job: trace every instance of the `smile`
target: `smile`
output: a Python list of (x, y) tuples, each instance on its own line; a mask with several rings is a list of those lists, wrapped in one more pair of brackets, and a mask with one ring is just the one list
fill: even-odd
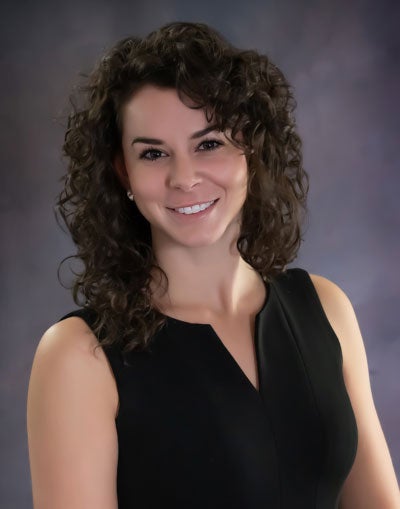
[(173, 209), (173, 210), (182, 214), (187, 214), (187, 215), (191, 214), (195, 214), (200, 212), (210, 207), (216, 200), (213, 200), (208, 202), (197, 204), (193, 206), (189, 207), (177, 208)]

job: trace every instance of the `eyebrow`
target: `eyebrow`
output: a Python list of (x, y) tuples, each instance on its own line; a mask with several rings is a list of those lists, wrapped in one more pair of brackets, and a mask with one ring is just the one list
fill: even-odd
[[(160, 140), (161, 139), (142, 137), (136, 137), (131, 141), (131, 146), (135, 144), (136, 143), (142, 143), (156, 145), (160, 145), (164, 144), (164, 141)], [(205, 128), (192, 134), (189, 139), (196, 139), (201, 137), (209, 133), (210, 132), (217, 130), (217, 126), (216, 125), (212, 125)]]

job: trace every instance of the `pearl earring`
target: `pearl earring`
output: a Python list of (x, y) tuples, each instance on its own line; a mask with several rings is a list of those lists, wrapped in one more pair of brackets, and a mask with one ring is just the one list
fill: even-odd
[(129, 200), (133, 201), (134, 199), (134, 197), (131, 191), (129, 190), (127, 191), (127, 195), (129, 199)]

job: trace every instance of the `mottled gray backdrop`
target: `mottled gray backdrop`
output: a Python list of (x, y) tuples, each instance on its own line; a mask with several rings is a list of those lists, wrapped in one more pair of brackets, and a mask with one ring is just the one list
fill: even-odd
[(239, 46), (265, 51), (284, 71), (295, 88), (298, 102), (298, 125), (304, 141), (305, 165), (311, 176), (308, 224), (301, 255), (295, 264), (332, 279), (349, 295), (357, 313), (366, 344), (374, 396), (396, 468), (400, 473), (400, 423), (398, 366), (400, 358), (399, 316), (400, 312), (399, 284), (399, 141), (399, 1), (269, 0), (251, 2), (166, 0), (88, 2), (72, 0), (62, 3), (49, 1), (2, 3), (1, 14), (1, 181), (2, 264), (1, 305), (2, 323), (1, 362), (1, 508), (31, 508), (25, 413), (27, 388), (34, 351), (44, 330), (74, 306), (70, 294), (59, 285), (55, 273), (62, 257), (73, 252), (71, 241), (56, 225), (52, 210), (64, 164), (60, 154), (67, 97), (80, 72), (89, 70), (101, 53), (118, 39), (131, 34), (142, 35), (164, 23), (175, 20), (203, 21), (212, 25)]

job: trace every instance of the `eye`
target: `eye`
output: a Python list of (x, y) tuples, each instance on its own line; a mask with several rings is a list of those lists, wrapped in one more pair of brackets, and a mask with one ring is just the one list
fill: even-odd
[(139, 156), (140, 159), (151, 161), (155, 161), (161, 157), (165, 156), (165, 154), (159, 150), (155, 148), (150, 148), (142, 151)]
[[(208, 139), (204, 140), (200, 143), (199, 148), (200, 151), (209, 151), (217, 149), (218, 147), (223, 145), (224, 144), (220, 141), (213, 139)], [(200, 147), (204, 147), (205, 148), (200, 148)]]

